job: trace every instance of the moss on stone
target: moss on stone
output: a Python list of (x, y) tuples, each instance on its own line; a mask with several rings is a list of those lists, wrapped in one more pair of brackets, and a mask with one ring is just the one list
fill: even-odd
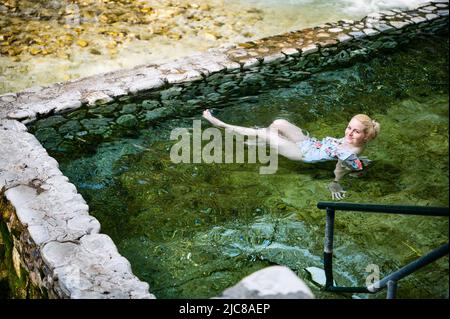
[[(34, 298), (32, 299), (46, 298), (45, 287), (36, 287), (31, 281), (29, 275), (29, 271), (21, 265), (19, 267), (20, 269), (18, 273), (13, 264), (13, 241), (12, 236), (16, 236), (16, 238), (20, 238), (20, 233), (27, 230), (23, 226), (16, 224), (18, 223), (17, 218), (11, 218), (15, 213), (14, 209), (7, 201), (2, 191), (0, 194), (0, 212), (2, 213), (2, 217), (0, 220), (0, 237), (3, 239), (0, 242), (0, 298), (12, 298), (17, 299)], [(16, 220), (15, 225), (11, 228), (14, 232), (10, 231), (7, 226), (6, 223), (12, 220)]]

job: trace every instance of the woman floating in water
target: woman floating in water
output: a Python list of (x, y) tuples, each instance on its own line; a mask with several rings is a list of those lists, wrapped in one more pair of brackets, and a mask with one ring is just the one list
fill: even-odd
[(339, 200), (345, 198), (345, 192), (339, 182), (343, 176), (353, 171), (361, 171), (370, 161), (365, 158), (358, 157), (363, 151), (367, 142), (375, 138), (378, 134), (380, 130), (380, 124), (366, 115), (362, 114), (355, 115), (350, 121), (347, 126), (344, 137), (339, 139), (331, 137), (327, 137), (320, 141), (316, 139), (304, 134), (300, 128), (283, 119), (276, 120), (267, 128), (248, 128), (227, 124), (214, 117), (208, 109), (203, 112), (203, 117), (215, 126), (227, 129), (242, 135), (253, 136), (258, 136), (259, 139), (268, 143), (278, 146), (278, 153), (287, 158), (308, 163), (312, 163), (333, 160), (338, 160), (334, 173), (335, 177), (333, 182), (329, 184), (328, 188), (331, 192), (333, 199)]

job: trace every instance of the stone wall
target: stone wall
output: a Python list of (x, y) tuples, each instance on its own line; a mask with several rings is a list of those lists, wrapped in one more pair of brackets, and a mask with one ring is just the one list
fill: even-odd
[(109, 237), (100, 233), (100, 224), (96, 219), (88, 214), (88, 206), (76, 189), (60, 171), (57, 162), (50, 157), (34, 136), (27, 132), (24, 125), (16, 121), (0, 120), (0, 143), (2, 150), (0, 157), (0, 208), (3, 238), (7, 238), (8, 244), (4, 245), (6, 266), (13, 297), (88, 298), (154, 298), (148, 291), (148, 284), (140, 281), (132, 272), (130, 263), (118, 253), (117, 248)]
[(55, 298), (154, 298), (147, 284), (140, 281), (133, 275), (128, 261), (120, 255), (109, 237), (100, 233), (100, 226), (97, 220), (88, 214), (88, 207), (75, 188), (59, 170), (57, 162), (47, 154), (40, 142), (49, 150), (68, 150), (81, 140), (104, 138), (130, 130), (147, 126), (176, 114), (191, 115), (206, 107), (223, 107), (231, 99), (248, 97), (266, 89), (283, 86), (306, 78), (317, 72), (346, 66), (393, 49), (413, 39), (420, 33), (433, 33), (448, 30), (448, 0), (432, 1), (409, 11), (392, 10), (371, 14), (359, 21), (340, 21), (255, 41), (217, 49), (158, 65), (147, 65), (49, 86), (31, 88), (22, 92), (0, 95), (0, 210), (5, 227), (2, 235), (8, 237), (9, 246), (0, 242), (0, 250), (14, 269), (11, 281), (21, 283), (16, 294), (21, 297), (44, 296)]

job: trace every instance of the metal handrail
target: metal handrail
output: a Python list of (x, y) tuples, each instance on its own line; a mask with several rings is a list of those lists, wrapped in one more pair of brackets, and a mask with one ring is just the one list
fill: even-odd
[(447, 243), (405, 266), (367, 287), (351, 287), (335, 286), (333, 278), (332, 257), (333, 249), (335, 210), (353, 211), (375, 213), (383, 213), (413, 215), (434, 216), (450, 216), (448, 207), (415, 206), (393, 205), (363, 204), (335, 202), (319, 202), (316, 207), (326, 210), (325, 240), (324, 245), (324, 268), (326, 280), (324, 291), (341, 292), (364, 293), (375, 293), (387, 287), (387, 298), (391, 299), (395, 298), (397, 286), (397, 281), (407, 276), (417, 270), (448, 254), (449, 252), (449, 244)]
[(418, 206), (396, 205), (365, 204), (338, 202), (319, 202), (316, 206), (320, 209), (324, 209), (331, 208), (335, 210), (360, 211), (359, 212), (386, 213), (412, 215), (439, 216), (449, 216), (449, 207)]

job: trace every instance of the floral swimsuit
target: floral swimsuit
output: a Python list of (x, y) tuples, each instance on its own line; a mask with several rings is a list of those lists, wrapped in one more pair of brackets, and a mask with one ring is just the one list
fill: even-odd
[(342, 139), (338, 139), (330, 137), (326, 137), (320, 141), (315, 138), (308, 137), (307, 139), (298, 143), (299, 148), (302, 155), (302, 161), (309, 163), (321, 162), (339, 159), (348, 168), (354, 171), (359, 171), (363, 169), (363, 162), (351, 151), (342, 147)]

